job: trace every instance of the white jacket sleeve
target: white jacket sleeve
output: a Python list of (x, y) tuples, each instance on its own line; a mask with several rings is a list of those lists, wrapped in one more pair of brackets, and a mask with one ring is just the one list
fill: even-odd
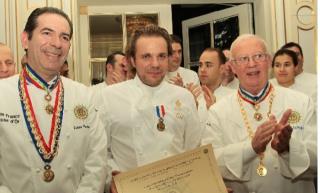
[(298, 178), (303, 179), (313, 179), (315, 176), (317, 168), (317, 136), (316, 117), (314, 107), (315, 106), (310, 97), (307, 104), (305, 104), (305, 108), (304, 112), (301, 112), (302, 118), (303, 124), (302, 122), (303, 128), (294, 128), (290, 141), (290, 148), (289, 153), (284, 153), (279, 156), (279, 161), (282, 175), (294, 179)]
[(214, 151), (215, 156), (222, 175), (224, 179), (233, 180), (243, 181), (247, 181), (251, 178), (252, 168), (253, 163), (258, 156), (254, 151), (251, 145), (251, 141), (249, 140), (229, 144), (225, 144), (224, 139), (224, 129), (228, 123), (223, 120), (218, 119), (218, 112), (213, 109), (215, 108), (210, 108), (208, 112), (209, 113), (206, 128), (205, 128), (201, 138), (201, 145), (212, 144)]
[(0, 193), (12, 193), (6, 186), (2, 186), (1, 184), (0, 189)]

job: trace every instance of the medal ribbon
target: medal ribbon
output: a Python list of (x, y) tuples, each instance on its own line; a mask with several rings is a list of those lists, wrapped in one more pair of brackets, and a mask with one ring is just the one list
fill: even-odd
[(50, 92), (57, 86), (59, 78), (58, 76), (53, 80), (53, 84), (50, 85), (37, 74), (35, 72), (29, 65), (25, 65), (27, 66), (23, 69), (24, 71), (25, 69), (26, 79), (38, 88), (41, 89), (45, 90), (49, 92)]
[(162, 120), (165, 115), (165, 110), (164, 105), (159, 105), (161, 106), (156, 106), (156, 112), (157, 116), (159, 119), (162, 118)]
[(253, 105), (255, 105), (261, 102), (262, 101), (268, 96), (272, 89), (272, 84), (271, 84), (268, 82), (266, 86), (264, 88), (261, 94), (262, 95), (256, 96), (255, 97), (250, 95), (243, 90), (244, 89), (239, 88), (238, 90), (238, 94), (241, 98), (242, 99), (247, 102)]
[[(27, 85), (27, 79), (28, 75), (25, 67), (21, 73), (19, 79), (18, 86), (20, 97), (21, 104), (24, 117), (28, 130), (36, 149), (38, 153), (44, 162), (49, 163), (51, 162), (57, 153), (62, 120), (63, 116), (64, 102), (64, 90), (62, 82), (59, 78), (57, 82), (57, 86), (58, 84), (56, 95), (54, 106), (53, 115), (52, 115), (50, 132), (49, 141), (48, 145), (45, 140), (39, 127), (38, 122), (36, 118), (31, 100), (28, 90)], [(54, 138), (54, 144), (52, 149), (52, 142)]]

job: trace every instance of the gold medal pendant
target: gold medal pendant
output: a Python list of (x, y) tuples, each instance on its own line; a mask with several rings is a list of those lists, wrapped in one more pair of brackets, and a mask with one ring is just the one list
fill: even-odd
[(47, 93), (44, 98), (45, 98), (46, 101), (50, 102), (52, 98), (50, 94), (48, 93)]
[(51, 166), (49, 165), (45, 165), (44, 168), (45, 170), (43, 174), (43, 180), (46, 182), (51, 182), (54, 178), (54, 173), (51, 169)]
[(265, 166), (263, 164), (259, 163), (259, 164), (256, 171), (257, 171), (257, 174), (262, 177), (266, 176), (267, 174), (267, 170)]
[(263, 117), (261, 113), (257, 112), (255, 112), (254, 115), (254, 119), (257, 121), (261, 121)]
[(157, 129), (160, 131), (164, 131), (165, 129), (165, 125), (162, 118), (159, 118), (159, 122), (157, 124)]
[(49, 114), (53, 114), (53, 111), (54, 109), (52, 105), (48, 104), (47, 106), (46, 104), (45, 111)]
[(48, 104), (45, 106), (45, 110), (49, 115), (53, 114), (54, 107), (53, 109), (53, 107), (50, 103), (50, 102), (52, 98), (49, 92), (45, 95), (44, 99), (47, 101)]

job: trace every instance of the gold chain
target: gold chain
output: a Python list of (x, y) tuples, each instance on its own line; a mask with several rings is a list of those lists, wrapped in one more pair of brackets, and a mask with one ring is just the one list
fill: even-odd
[[(242, 115), (247, 131), (248, 135), (251, 139), (252, 140), (254, 136), (254, 133), (252, 128), (249, 122), (248, 117), (243, 105), (242, 100), (239, 94), (237, 96), (240, 108), (240, 111)], [(267, 172), (267, 170), (264, 165), (263, 162), (264, 157), (264, 153), (260, 153), (259, 156), (259, 160), (260, 158), (259, 164), (257, 169), (257, 173), (261, 176), (265, 176)], [(268, 111), (267, 116), (270, 117), (274, 96), (273, 88), (270, 89), (272, 89), (270, 94), (269, 101), (269, 107)]]

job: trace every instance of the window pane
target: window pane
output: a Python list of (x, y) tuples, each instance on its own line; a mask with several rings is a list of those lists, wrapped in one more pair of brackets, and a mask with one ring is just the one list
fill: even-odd
[(89, 16), (90, 34), (90, 50), (91, 58), (105, 58), (113, 52), (118, 51), (123, 51), (123, 43), (122, 20), (122, 15), (95, 15), (93, 16)]
[(105, 62), (95, 61), (93, 62), (91, 62), (91, 84), (93, 85), (104, 81), (105, 75)]
[(231, 45), (231, 44), (239, 35), (239, 21), (238, 16), (233, 16), (235, 17), (230, 17), (225, 19), (214, 21), (213, 27), (214, 37), (214, 47), (216, 48), (225, 49), (229, 49)]
[(191, 67), (197, 65), (199, 58), (201, 54), (204, 49), (210, 47), (211, 43), (210, 34), (210, 23), (202, 25), (195, 27), (189, 28), (189, 46), (190, 60), (191, 64), (190, 65)]

